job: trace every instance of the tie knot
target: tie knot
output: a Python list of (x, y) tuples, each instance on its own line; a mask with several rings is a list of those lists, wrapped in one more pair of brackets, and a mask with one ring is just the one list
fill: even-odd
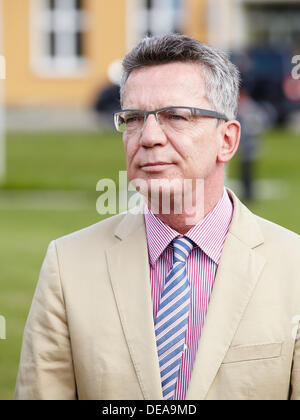
[(174, 251), (174, 262), (186, 262), (186, 261), (194, 246), (193, 242), (188, 238), (184, 236), (184, 237), (179, 238), (175, 238), (173, 241)]

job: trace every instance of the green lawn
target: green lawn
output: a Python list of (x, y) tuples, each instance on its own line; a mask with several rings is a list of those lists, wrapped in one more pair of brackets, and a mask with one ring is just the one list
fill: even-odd
[(6, 340), (0, 340), (0, 399), (12, 399), (23, 330), (42, 261), (48, 244), (52, 239), (95, 222), (100, 219), (94, 210), (86, 211), (55, 211), (21, 210), (14, 209), (0, 211), (0, 230), (1, 234), (0, 249), (1, 260), (0, 279), (1, 283), (0, 302), (0, 313), (6, 317)]
[(7, 179), (4, 187), (8, 189), (82, 189), (95, 192), (95, 185), (100, 178), (110, 178), (118, 181), (118, 170), (125, 169), (125, 161), (121, 135), (108, 132), (100, 135), (96, 133), (48, 134), (43, 133), (9, 134), (7, 147), (8, 159), (7, 165), (8, 169)]
[[(97, 181), (102, 178), (118, 179), (118, 170), (125, 170), (125, 161), (123, 153), (121, 136), (108, 133), (99, 135), (95, 134), (19, 134), (9, 133), (7, 140), (7, 161), (8, 169), (7, 180), (0, 192), (0, 314), (6, 317), (6, 340), (0, 340), (0, 399), (11, 399), (13, 396), (23, 330), (42, 261), (49, 243), (53, 239), (93, 223), (101, 219), (100, 215), (96, 212), (96, 198), (100, 195), (95, 190)], [(299, 167), (300, 159), (300, 136), (281, 130), (274, 130), (265, 135), (262, 144), (262, 155), (257, 164), (256, 178), (267, 180), (267, 185), (280, 182), (280, 191), (271, 192), (269, 198), (263, 198), (249, 204), (250, 208), (262, 216), (300, 233), (299, 207), (300, 175)], [(236, 157), (229, 168), (229, 178), (235, 178), (239, 175)], [(57, 201), (51, 206), (53, 199)]]
[[(299, 215), (300, 201), (300, 134), (289, 132), (283, 129), (277, 129), (269, 132), (264, 135), (261, 142), (261, 155), (259, 159), (256, 163), (256, 176), (257, 180), (267, 180), (270, 188), (278, 186), (268, 199), (259, 199), (247, 204), (253, 212), (300, 234), (300, 219)], [(229, 172), (229, 178), (236, 178), (238, 175), (238, 160), (236, 156), (232, 162)]]

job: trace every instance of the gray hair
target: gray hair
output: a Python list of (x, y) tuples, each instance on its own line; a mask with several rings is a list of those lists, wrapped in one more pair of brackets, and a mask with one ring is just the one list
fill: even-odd
[(125, 56), (122, 63), (123, 71), (120, 87), (121, 104), (123, 99), (125, 84), (131, 72), (136, 69), (148, 66), (173, 62), (190, 62), (199, 63), (204, 79), (206, 90), (206, 96), (213, 108), (217, 111), (225, 114), (230, 119), (236, 118), (238, 102), (240, 75), (237, 68), (228, 58), (224, 52), (202, 43), (197, 40), (184, 35), (174, 34), (168, 34), (163, 36), (149, 37), (145, 38)]

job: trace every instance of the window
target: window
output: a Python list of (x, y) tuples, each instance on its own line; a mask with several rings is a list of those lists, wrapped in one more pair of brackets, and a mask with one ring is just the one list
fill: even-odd
[(294, 48), (295, 52), (299, 51), (300, 43), (300, 5), (296, 3), (280, 2), (282, 3), (257, 5), (253, 4), (246, 7), (246, 11), (248, 20), (249, 36), (250, 43), (257, 44), (263, 43), (276, 46), (277, 48), (281, 46), (282, 47)]
[(83, 39), (86, 28), (86, 17), (83, 8), (83, 0), (32, 0), (34, 4), (33, 14), (32, 53), (34, 68), (40, 73), (51, 76), (66, 76), (75, 75), (86, 67), (86, 61), (84, 57)]
[(182, 29), (183, 19), (183, 0), (142, 0), (140, 9), (137, 18), (139, 37), (161, 35), (168, 33), (173, 33), (175, 32), (180, 33)]

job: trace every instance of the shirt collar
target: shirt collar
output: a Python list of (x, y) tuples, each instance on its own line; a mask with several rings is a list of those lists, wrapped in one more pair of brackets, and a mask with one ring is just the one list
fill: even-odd
[[(189, 238), (209, 257), (218, 265), (231, 221), (233, 213), (233, 205), (225, 188), (223, 195), (214, 208), (196, 225), (191, 228), (185, 235)], [(155, 264), (157, 260), (175, 237), (182, 236), (176, 231), (164, 223), (146, 206), (145, 211), (145, 222), (148, 246), (149, 260), (151, 265)]]

